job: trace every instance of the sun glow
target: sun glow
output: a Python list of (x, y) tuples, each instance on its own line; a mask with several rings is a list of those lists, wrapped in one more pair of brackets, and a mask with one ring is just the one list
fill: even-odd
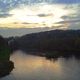
[(19, 27), (24, 27), (25, 25), (26, 28), (31, 27), (51, 27), (56, 25), (57, 26), (55, 23), (62, 21), (64, 21), (62, 18), (62, 16), (64, 16), (70, 13), (62, 7), (64, 6), (58, 5), (53, 5), (45, 3), (42, 3), (38, 4), (30, 6), (26, 5), (28, 6), (23, 6), (12, 10), (8, 13), (10, 14), (13, 15), (6, 18), (0, 18), (0, 24), (10, 27), (7, 25), (10, 25), (11, 27), (11, 25), (16, 27), (16, 25), (21, 26)]

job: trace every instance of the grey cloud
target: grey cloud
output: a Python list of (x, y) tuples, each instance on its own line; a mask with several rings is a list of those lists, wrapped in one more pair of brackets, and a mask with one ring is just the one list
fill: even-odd
[(43, 17), (52, 16), (52, 14), (38, 14), (39, 17)]
[(0, 14), (0, 18), (4, 18), (12, 16), (12, 14)]
[(71, 23), (68, 27), (68, 29), (80, 29), (80, 22), (76, 22), (78, 23)]
[(60, 18), (64, 19), (66, 19), (70, 18), (66, 15), (67, 16), (63, 16)]
[(21, 24), (30, 24), (32, 23), (24, 22)]
[(39, 17), (46, 17), (48, 15), (44, 14), (38, 14)]
[(68, 23), (73, 23), (80, 22), (80, 18), (79, 20), (70, 20), (58, 22), (57, 24), (61, 24)]

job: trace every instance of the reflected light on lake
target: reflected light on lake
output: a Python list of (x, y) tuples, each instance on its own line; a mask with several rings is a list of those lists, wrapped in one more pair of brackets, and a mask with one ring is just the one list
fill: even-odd
[(51, 61), (47, 59), (44, 57), (35, 56), (31, 55), (27, 55), (27, 54), (21, 51), (18, 51), (14, 52), (11, 56), (11, 60), (14, 62), (15, 68), (10, 75), (1, 79), (0, 80), (79, 80), (80, 78), (80, 60), (76, 60), (74, 57), (69, 59), (59, 58), (57, 58), (59, 59), (55, 61)]
[[(23, 74), (26, 74), (27, 71), (28, 74), (34, 72), (35, 70), (35, 72), (43, 69), (48, 70), (48, 69), (52, 70), (50, 71), (55, 70), (55, 73), (60, 73), (61, 71), (61, 65), (59, 61), (57, 62), (52, 62), (48, 60), (44, 59), (46, 58), (40, 57), (35, 56), (27, 55), (24, 53), (20, 51), (19, 50), (16, 54), (15, 52), (11, 58), (11, 60), (13, 60), (14, 61), (16, 65), (15, 64), (15, 69), (18, 68), (18, 70), (20, 70), (22, 74), (23, 71)], [(15, 72), (18, 73), (18, 71)], [(46, 66), (47, 66), (47, 67), (46, 68)], [(14, 70), (14, 71), (15, 71), (16, 70)]]

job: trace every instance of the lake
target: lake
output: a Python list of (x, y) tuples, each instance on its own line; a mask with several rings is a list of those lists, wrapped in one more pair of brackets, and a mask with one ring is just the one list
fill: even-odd
[(40, 57), (31, 55), (28, 55), (21, 51), (15, 51), (17, 52), (13, 52), (15, 53), (11, 55), (11, 59), (14, 63), (15, 68), (11, 73), (11, 74), (5, 77), (0, 79), (1, 80), (80, 80), (80, 60), (78, 60), (73, 57), (69, 59), (59, 58), (57, 59), (59, 60), (54, 61), (56, 60), (49, 60), (44, 57)]

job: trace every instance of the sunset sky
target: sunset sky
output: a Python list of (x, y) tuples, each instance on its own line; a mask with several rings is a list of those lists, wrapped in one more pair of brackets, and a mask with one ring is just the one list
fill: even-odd
[(42, 27), (40, 28), (47, 27), (55, 29), (79, 29), (80, 27), (80, 0), (0, 0), (0, 28), (5, 28), (3, 27), (10, 28), (37, 28)]
[(80, 29), (80, 0), (0, 0), (0, 35), (5, 36), (3, 37), (15, 36), (19, 36), (31, 33), (39, 32), (44, 31), (59, 29), (64, 29), (62, 30), (71, 29)]

